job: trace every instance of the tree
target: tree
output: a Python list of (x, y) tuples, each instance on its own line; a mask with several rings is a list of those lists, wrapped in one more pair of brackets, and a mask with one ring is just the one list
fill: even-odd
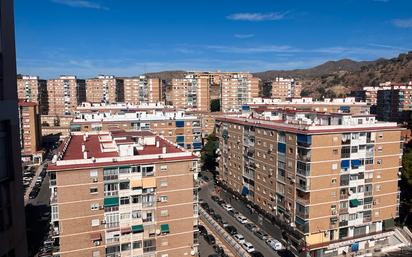
[(202, 166), (203, 170), (208, 170), (214, 174), (215, 176), (216, 174), (216, 166), (218, 165), (217, 160), (216, 160), (218, 156), (216, 152), (217, 148), (218, 150), (219, 143), (218, 139), (214, 133), (211, 133), (207, 138), (207, 142), (203, 148), (201, 152), (201, 156)]
[(405, 151), (403, 155), (402, 162), (402, 182), (406, 184), (407, 187), (411, 188), (412, 186), (412, 149), (408, 147)]
[(220, 99), (215, 99), (211, 100), (210, 106), (211, 112), (219, 112), (221, 107), (220, 106)]

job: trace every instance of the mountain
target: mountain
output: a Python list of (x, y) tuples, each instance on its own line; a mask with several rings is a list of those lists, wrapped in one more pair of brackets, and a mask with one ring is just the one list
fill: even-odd
[(185, 72), (186, 71), (182, 71), (179, 70), (175, 71), (165, 71), (148, 73), (144, 74), (149, 78), (159, 78), (162, 80), (170, 80), (176, 78), (181, 78), (184, 76)]
[(333, 73), (344, 72), (352, 72), (360, 70), (361, 67), (375, 63), (372, 61), (364, 61), (358, 62), (353, 60), (347, 59), (343, 59), (336, 61), (329, 61), (315, 67), (306, 69), (284, 70), (271, 70), (262, 72), (254, 73), (254, 76), (261, 78), (263, 80), (268, 80), (278, 76), (289, 77), (309, 78), (322, 76), (323, 75), (328, 75)]

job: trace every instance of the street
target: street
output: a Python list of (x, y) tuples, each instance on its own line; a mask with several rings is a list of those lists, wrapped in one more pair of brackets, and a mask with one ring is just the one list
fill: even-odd
[[(237, 229), (238, 233), (243, 235), (245, 238), (245, 240), (253, 244), (254, 248), (265, 256), (280, 256), (276, 252), (271, 249), (264, 241), (258, 238), (250, 231), (243, 225), (238, 222), (238, 221), (219, 205), (211, 199), (211, 193), (214, 189), (213, 181), (212, 183), (211, 179), (209, 183), (203, 183), (200, 190), (199, 197), (205, 201), (209, 206), (211, 208), (222, 217), (222, 219), (226, 221)], [(250, 215), (246, 216), (246, 213), (241, 212), (250, 220)], [(242, 212), (236, 209), (235, 205), (234, 207), (237, 211)], [(279, 231), (279, 238), (281, 235)], [(270, 233), (267, 231), (268, 235)]]

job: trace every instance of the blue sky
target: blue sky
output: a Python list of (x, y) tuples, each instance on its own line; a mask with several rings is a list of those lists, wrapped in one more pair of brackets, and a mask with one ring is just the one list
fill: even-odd
[(19, 73), (37, 75), (46, 78), (55, 77), (61, 74), (73, 74), (83, 77), (92, 77), (98, 74), (112, 74), (122, 76), (136, 75), (145, 72), (168, 70), (191, 70), (262, 71), (272, 69), (290, 69), (311, 67), (327, 61), (348, 58), (359, 60), (372, 60), (382, 57), (389, 58), (412, 49), (412, 0), (243, 0), (148, 0), (15, 0), (15, 14), (17, 65)]

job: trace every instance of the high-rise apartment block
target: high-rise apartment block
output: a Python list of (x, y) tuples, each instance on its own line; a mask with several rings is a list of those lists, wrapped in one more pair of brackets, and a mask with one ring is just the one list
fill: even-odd
[(151, 131), (175, 143), (184, 148), (195, 151), (199, 151), (202, 147), (202, 127), (201, 122), (196, 116), (188, 115), (183, 111), (175, 111), (173, 110), (169, 112), (159, 111), (136, 111), (116, 113), (106, 112), (101, 112), (81, 113), (71, 122), (70, 129), (72, 131), (98, 131), (113, 130), (142, 131)]
[(388, 237), (393, 234), (394, 218), (398, 217), (400, 194), (398, 187), (399, 173), (402, 155), (401, 129), (394, 123), (379, 122), (371, 115), (331, 114), (318, 114), (311, 112), (279, 111), (250, 116), (230, 116), (216, 119), (220, 146), (219, 176), (222, 182), (234, 191), (243, 195), (274, 217), (288, 224), (290, 228), (287, 234), (292, 245), (299, 251), (305, 251), (312, 256), (338, 256), (378, 245), (382, 246), (389, 245)]
[(162, 101), (162, 84), (159, 78), (148, 78), (144, 76), (140, 76), (138, 77), (134, 77), (124, 78), (124, 102), (132, 104), (149, 103)]
[(379, 120), (401, 122), (406, 121), (406, 122), (410, 121), (409, 113), (412, 109), (412, 85), (392, 85), (389, 89), (379, 90), (377, 93), (377, 102), (376, 106), (377, 112), (377, 117)]
[(86, 101), (86, 89), (85, 80), (78, 79), (74, 76), (61, 76), (57, 79), (51, 79), (47, 80), (47, 88), (49, 104), (49, 115), (57, 116), (68, 115), (73, 115), (75, 112), (77, 106)]
[(0, 2), (0, 213), (0, 256), (15, 257), (28, 257), (26, 238), (25, 215), (23, 196), (23, 192), (21, 182), (22, 176), (19, 137), (19, 118), (17, 102), (16, 64), (14, 30), (14, 9), (12, 0), (4, 0)]
[(226, 113), (227, 112), (233, 112), (240, 111), (242, 106), (243, 105), (249, 102), (254, 98), (258, 97), (259, 91), (259, 79), (254, 77), (249, 73), (225, 73), (220, 77), (221, 97), (221, 111)]
[(87, 101), (97, 103), (107, 103), (124, 102), (124, 83), (123, 79), (120, 79), (110, 75), (100, 75), (96, 78), (86, 80), (86, 95)]
[(272, 98), (286, 99), (287, 98), (300, 98), (301, 96), (301, 86), (300, 82), (292, 78), (288, 78), (276, 77), (275, 79), (271, 80), (272, 92)]
[(100, 132), (74, 132), (61, 146), (58, 156), (54, 156), (54, 163), (49, 165), (51, 197), (51, 223), (54, 236), (58, 238), (59, 246), (55, 253), (61, 257), (96, 256), (114, 257), (121, 256), (166, 256), (170, 257), (197, 256), (197, 239), (198, 209), (197, 188), (198, 157), (166, 140), (147, 131), (135, 132)]
[(39, 150), (41, 134), (40, 119), (38, 112), (37, 104), (33, 102), (27, 102), (21, 99), (18, 103), (19, 114), (20, 134), (20, 140), (22, 160), (25, 161), (30, 161), (34, 163), (38, 163), (41, 162), (41, 153), (39, 157), (36, 152)]
[(172, 82), (170, 95), (172, 104), (177, 108), (182, 108), (200, 111), (210, 111), (210, 81), (208, 77), (203, 75), (195, 74), (187, 74), (185, 78), (173, 79)]
[(47, 88), (47, 81), (39, 78), (38, 76), (30, 76), (24, 75), (17, 78), (17, 85), (18, 99), (23, 99), (29, 102), (33, 102), (38, 104), (39, 112), (43, 115), (47, 115), (49, 110), (49, 102)]

